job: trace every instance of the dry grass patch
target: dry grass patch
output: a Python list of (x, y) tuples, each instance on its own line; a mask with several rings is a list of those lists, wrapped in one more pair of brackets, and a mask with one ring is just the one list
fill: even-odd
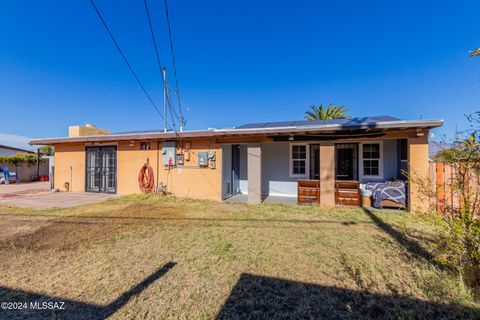
[[(80, 314), (93, 317), (170, 319), (185, 318), (201, 319), (224, 318), (316, 318), (320, 317), (367, 318), (410, 318), (414, 317), (477, 318), (479, 305), (455, 274), (434, 265), (428, 257), (442, 229), (435, 220), (398, 212), (365, 212), (360, 209), (327, 209), (279, 205), (245, 205), (160, 197), (130, 196), (82, 207), (37, 211), (0, 207), (0, 228), (10, 228), (10, 237), (0, 238), (0, 300), (48, 300), (67, 301), (66, 310), (57, 312), (60, 318)], [(50, 317), (50, 311), (24, 313), (17, 311), (8, 311), (0, 316), (21, 318), (25, 316)], [(14, 229), (26, 227), (31, 231), (15, 234)]]

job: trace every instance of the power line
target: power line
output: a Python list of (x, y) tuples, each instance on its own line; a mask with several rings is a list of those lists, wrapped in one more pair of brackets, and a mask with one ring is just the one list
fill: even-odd
[(164, 118), (144, 86), (131, 65), (120, 47), (105, 21), (95, 4), (94, 0), (90, 0), (91, 3), (98, 16), (110, 37), (122, 57), (124, 61), (127, 65), (133, 76), (150, 102), (156, 110), (162, 119)]
[[(191, 107), (183, 101), (182, 103), (186, 108), (187, 111), (191, 114), (193, 118), (197, 123), (200, 127), (201, 128), (206, 128), (206, 127), (202, 122), (191, 109)], [(173, 91), (172, 89), (172, 93), (175, 94), (177, 94)]]
[[(157, 62), (159, 70), (161, 75), (162, 81), (164, 86), (167, 86), (166, 80), (162, 69), (162, 66), (160, 57), (157, 44), (155, 35), (152, 24), (149, 10), (147, 0), (144, 0), (145, 12), (146, 10), (147, 19), (152, 40), (155, 52)], [(167, 98), (167, 102), (171, 115), (173, 129), (176, 131), (175, 121), (173, 117), (174, 114), (177, 119), (178, 119), (178, 115), (177, 115), (175, 110), (172, 106), (172, 104), (170, 96), (168, 92), (168, 86), (165, 94)]]
[[(169, 15), (168, 6), (167, 0), (164, 0), (166, 19), (168, 30), (170, 46), (172, 57), (172, 61), (174, 72), (175, 81), (178, 104), (181, 119), (179, 121), (183, 121), (181, 105), (181, 101), (179, 88), (177, 72), (175, 54), (174, 49), (173, 40)], [(182, 122), (181, 125), (183, 125)]]

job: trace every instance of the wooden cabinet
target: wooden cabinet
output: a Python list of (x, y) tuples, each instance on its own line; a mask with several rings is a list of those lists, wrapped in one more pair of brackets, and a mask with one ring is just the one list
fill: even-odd
[(359, 181), (344, 181), (337, 180), (335, 183), (335, 204), (342, 205), (346, 205), (359, 206), (361, 205), (361, 201), (359, 185)]
[(297, 193), (297, 202), (300, 204), (319, 204), (320, 200), (320, 180), (298, 180), (297, 183), (298, 188)]

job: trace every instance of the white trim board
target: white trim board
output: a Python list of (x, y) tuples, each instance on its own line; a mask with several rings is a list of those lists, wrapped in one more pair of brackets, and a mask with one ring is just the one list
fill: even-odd
[[(376, 180), (380, 180), (384, 179), (384, 155), (383, 140), (378, 140), (374, 141), (365, 141), (359, 142), (360, 149), (359, 152), (359, 179), (360, 181), (364, 179), (365, 178), (366, 180), (371, 179)], [(363, 166), (363, 145), (366, 144), (374, 144), (376, 143), (380, 144), (379, 145), (379, 175), (364, 175), (363, 172), (364, 167)]]
[[(304, 143), (292, 142), (294, 143), (289, 143), (289, 154), (288, 158), (289, 164), (289, 176), (292, 178), (308, 178), (310, 170), (309, 169), (310, 163), (309, 159), (310, 159), (309, 143)], [(293, 165), (292, 152), (293, 146), (305, 146), (306, 150), (305, 169), (305, 174), (293, 174)]]

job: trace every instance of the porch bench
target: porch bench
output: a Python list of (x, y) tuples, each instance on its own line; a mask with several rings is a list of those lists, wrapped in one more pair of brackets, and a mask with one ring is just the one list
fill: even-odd
[(297, 181), (297, 204), (319, 204), (320, 200), (320, 180), (301, 180), (303, 179)]
[(361, 202), (360, 192), (359, 185), (360, 184), (358, 181), (348, 180), (343, 181), (338, 179), (335, 183), (335, 204), (339, 205), (343, 205), (360, 206)]

